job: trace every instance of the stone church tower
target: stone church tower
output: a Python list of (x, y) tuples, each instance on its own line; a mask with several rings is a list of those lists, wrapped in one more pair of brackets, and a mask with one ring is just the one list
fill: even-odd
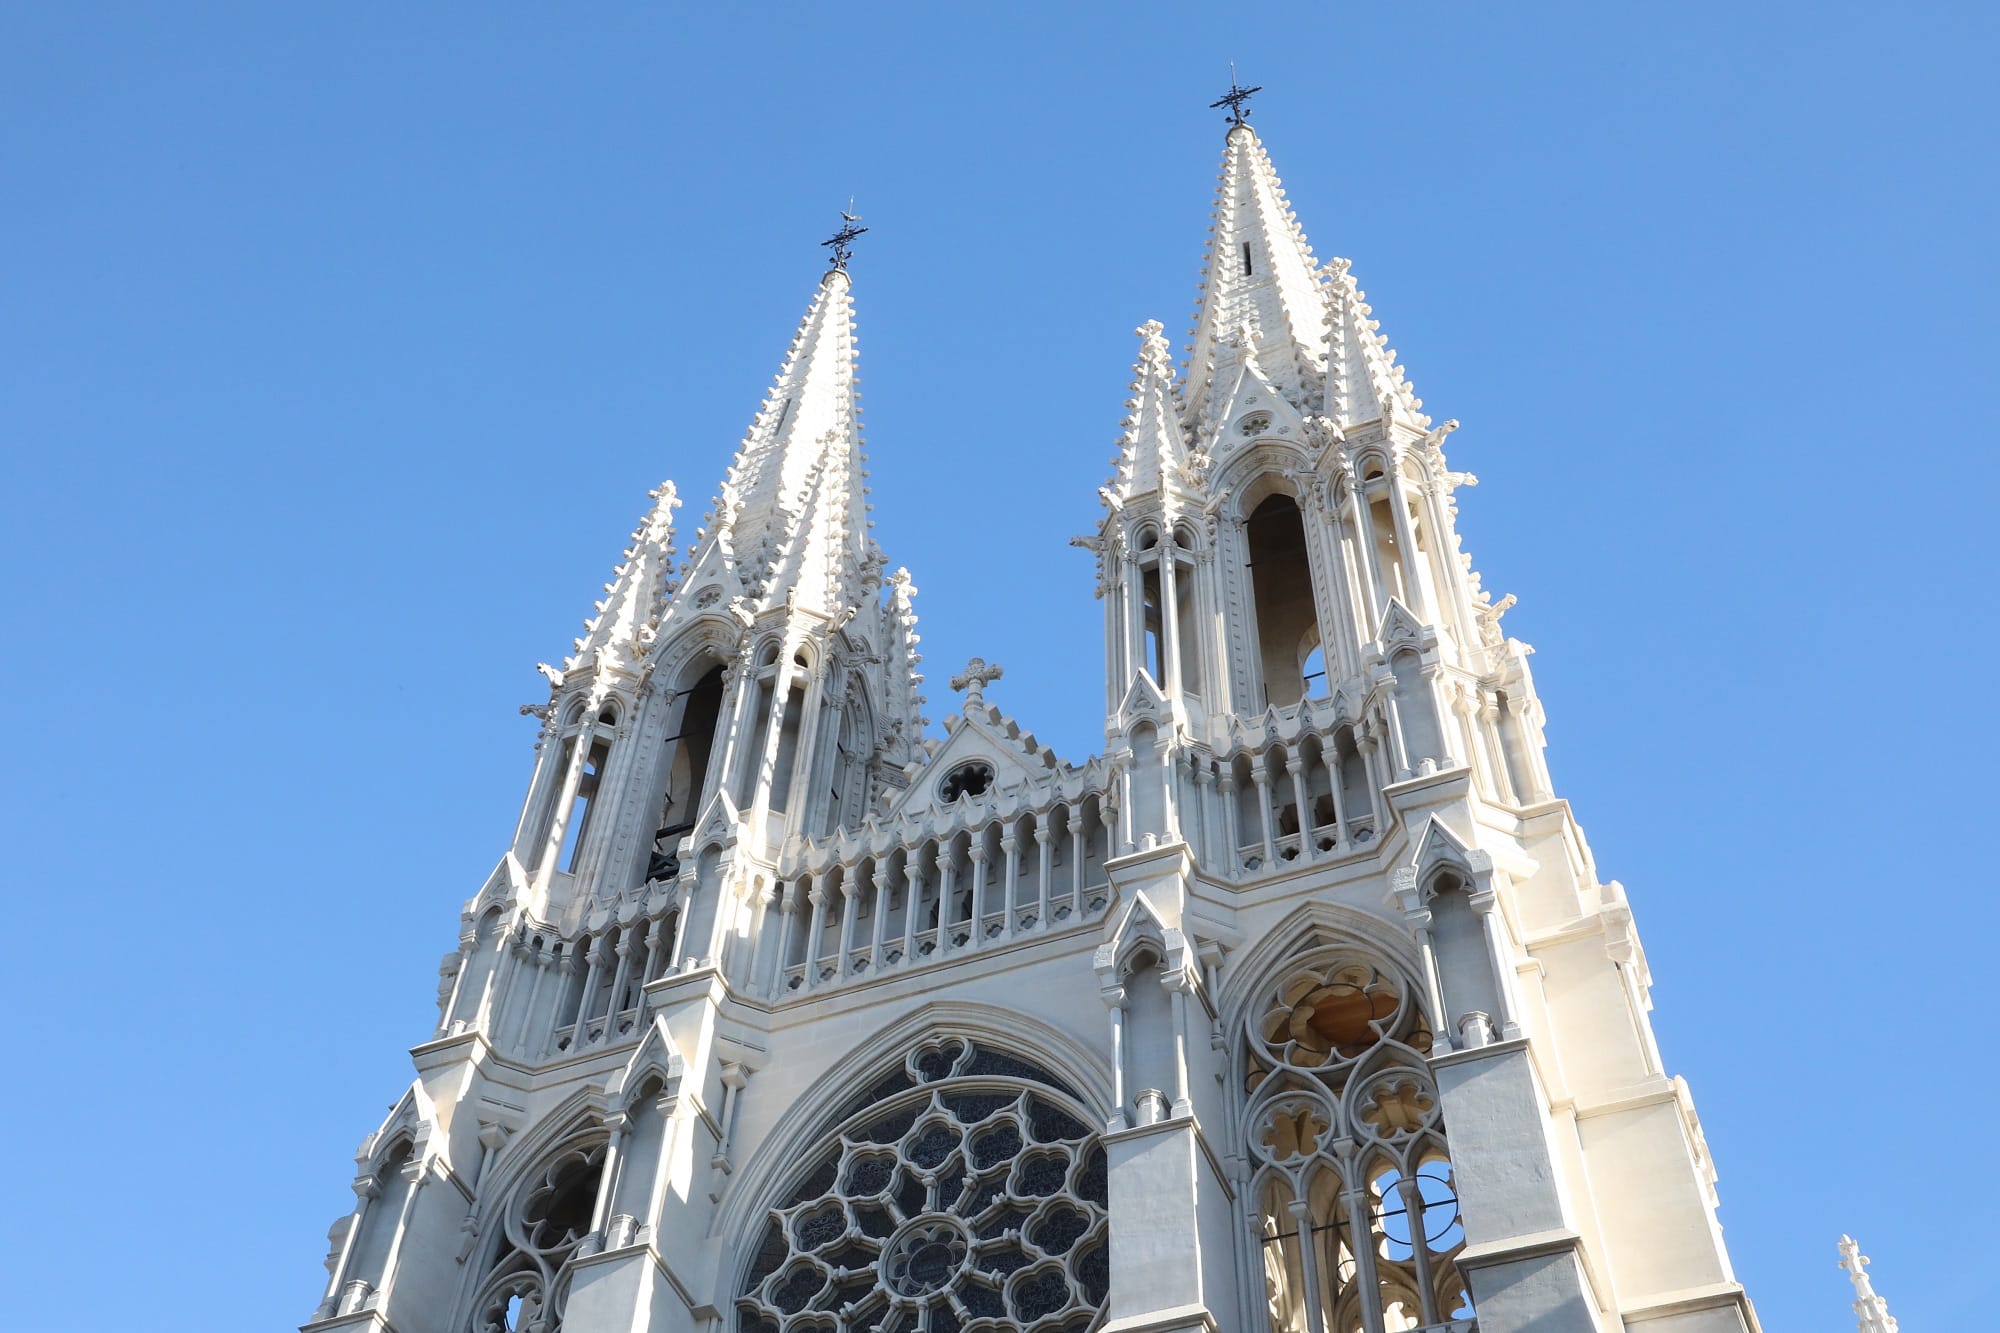
[(335, 1225), (313, 1333), (851, 1333), (1394, 1333), (1706, 1333), (1757, 1328), (1720, 1239), (1712, 1164), (1686, 1083), (1666, 1073), (1649, 1023), (1649, 973), (1623, 888), (1601, 879), (1569, 807), (1551, 787), (1527, 645), (1509, 638), (1454, 529), (1460, 474), (1385, 341), (1346, 260), (1316, 261), (1258, 137), (1239, 117), (1227, 135), (1188, 361), (1178, 372), (1159, 323), (1142, 327), (1120, 447), (1089, 548), (1105, 619), (1105, 750), (1082, 764), (1059, 759), (986, 696), (1000, 669), (973, 662), (943, 739), (926, 738), (912, 582), (871, 540), (850, 276), (838, 251), (690, 546), (677, 547), (675, 489), (661, 486), (549, 695), (520, 822), (440, 970), (436, 1034), (414, 1049), (416, 1080), (358, 1153), (354, 1211)]

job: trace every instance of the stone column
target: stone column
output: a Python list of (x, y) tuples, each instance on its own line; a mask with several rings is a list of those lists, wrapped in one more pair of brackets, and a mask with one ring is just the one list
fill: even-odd
[(823, 882), (815, 882), (807, 895), (811, 910), (806, 943), (804, 985), (808, 989), (818, 988), (820, 977), (819, 959), (823, 941), (825, 900), (825, 892)]
[(982, 946), (985, 936), (985, 916), (987, 912), (987, 865), (986, 828), (982, 826), (971, 832), (968, 852), (972, 869), (971, 918), (968, 948), (976, 950)]

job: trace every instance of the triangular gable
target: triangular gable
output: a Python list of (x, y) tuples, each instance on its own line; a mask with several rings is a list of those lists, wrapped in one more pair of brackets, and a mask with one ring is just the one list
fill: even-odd
[(1238, 367), (1228, 396), (1218, 399), (1209, 419), (1209, 428), (1214, 435), (1211, 452), (1218, 457), (1263, 438), (1305, 439), (1305, 419), (1289, 399), (1273, 383), (1260, 364), (1255, 349), (1246, 336), (1237, 352)]
[(968, 763), (984, 762), (993, 769), (989, 793), (1042, 784), (1060, 772), (1061, 764), (1054, 754), (990, 705), (971, 706), (964, 714), (947, 720), (948, 736), (922, 766), (890, 812), (894, 818), (940, 809), (946, 804), (940, 789), (944, 779)]
[(413, 1082), (394, 1105), (378, 1129), (363, 1142), (356, 1156), (357, 1163), (367, 1172), (379, 1169), (388, 1149), (397, 1141), (406, 1136), (411, 1140), (411, 1159), (420, 1161), (429, 1156), (434, 1140), (441, 1151), (445, 1137), (433, 1133), (437, 1126), (434, 1104), (420, 1079)]
[(1453, 829), (1439, 815), (1431, 815), (1410, 859), (1409, 865), (1420, 877), (1438, 865), (1456, 866), (1475, 878), (1490, 873), (1493, 864), (1492, 857), (1475, 846)]
[(1385, 648), (1407, 644), (1419, 645), (1424, 637), (1422, 625), (1414, 615), (1399, 599), (1392, 597), (1387, 604), (1383, 615), (1379, 641)]
[(1122, 725), (1127, 727), (1140, 720), (1163, 721), (1170, 713), (1165, 695), (1146, 668), (1141, 666), (1120, 702), (1117, 715)]
[(656, 1015), (645, 1034), (623, 1067), (606, 1084), (605, 1099), (607, 1106), (613, 1109), (628, 1109), (649, 1076), (658, 1073), (670, 1093), (678, 1090), (686, 1066), (672, 1040), (665, 1015)]
[(1112, 968), (1131, 946), (1143, 940), (1154, 941), (1164, 953), (1178, 936), (1178, 932), (1172, 928), (1143, 891), (1135, 894), (1115, 918), (1106, 918), (1105, 940), (1094, 953), (1093, 962), (1100, 973)]

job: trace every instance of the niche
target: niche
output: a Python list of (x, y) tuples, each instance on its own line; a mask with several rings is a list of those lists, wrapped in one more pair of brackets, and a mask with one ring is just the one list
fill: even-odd
[(459, 980), (452, 1018), (456, 1024), (471, 1025), (477, 1021), (484, 997), (500, 955), (496, 939), (500, 931), (501, 911), (496, 907), (486, 912), (479, 920), (475, 929), (473, 952), (466, 960)]
[(1461, 880), (1449, 873), (1438, 877), (1430, 903), (1434, 947), (1447, 1017), (1456, 1042), (1473, 1047), (1490, 1043), (1501, 1010), (1484, 927)]
[(402, 1172), (411, 1157), (411, 1144), (404, 1141), (397, 1144), (374, 1174), (379, 1191), (368, 1203), (354, 1250), (354, 1258), (348, 1269), (349, 1282), (365, 1281), (372, 1290), (380, 1287), (388, 1270), (392, 1247), (412, 1186)]
[[(634, 1233), (629, 1240), (636, 1240), (638, 1229), (652, 1224), (651, 1208), (653, 1189), (665, 1136), (665, 1123), (657, 1102), (665, 1086), (656, 1074), (643, 1084), (628, 1111), (627, 1140), (619, 1159), (618, 1176), (611, 1211), (613, 1221), (610, 1230), (615, 1236), (629, 1229)], [(617, 1220), (621, 1217), (628, 1220), (622, 1227)]]
[(1122, 982), (1126, 995), (1125, 1035), (1127, 1048), (1128, 1094), (1132, 1099), (1138, 1125), (1153, 1123), (1164, 1117), (1176, 1087), (1174, 1038), (1171, 998), (1163, 984), (1161, 960), (1152, 947), (1141, 947), (1131, 958)]
[(1407, 760), (1412, 772), (1421, 772), (1423, 761), (1430, 760), (1434, 768), (1442, 761), (1442, 754), (1435, 712), (1432, 706), (1431, 692), (1422, 676), (1420, 660), (1415, 652), (1407, 649), (1395, 653), (1390, 664), (1395, 683), (1395, 693)]

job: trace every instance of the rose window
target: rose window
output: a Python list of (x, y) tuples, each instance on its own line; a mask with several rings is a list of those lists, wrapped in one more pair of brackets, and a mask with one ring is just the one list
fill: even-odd
[(1076, 1096), (1057, 1079), (1022, 1061), (954, 1038), (913, 1051), (903, 1067), (870, 1090), (811, 1155), (805, 1177), (774, 1207), (738, 1304), (741, 1333), (1083, 1333), (1095, 1322), (1109, 1286), (1106, 1157)]

